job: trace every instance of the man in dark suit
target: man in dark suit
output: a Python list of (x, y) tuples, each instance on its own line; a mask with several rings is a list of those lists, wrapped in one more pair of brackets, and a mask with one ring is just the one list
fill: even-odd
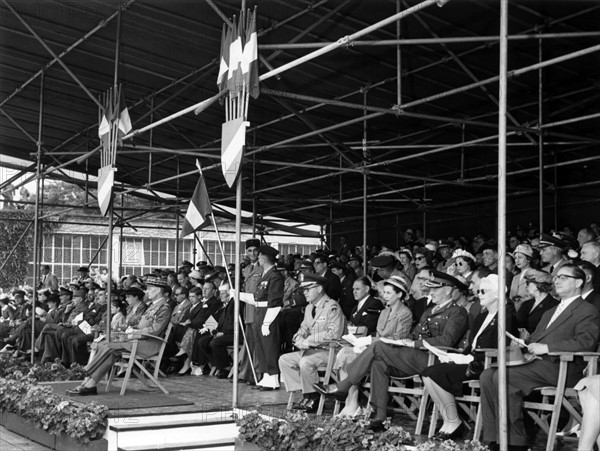
[[(348, 331), (358, 335), (371, 335), (375, 333), (379, 314), (384, 307), (380, 300), (369, 294), (371, 287), (371, 283), (367, 277), (362, 277), (354, 281), (352, 291), (356, 303), (350, 315), (348, 327)], [(355, 330), (352, 329), (354, 326)]]
[[(508, 437), (509, 449), (518, 450), (527, 450), (527, 437), (523, 421), (523, 412), (522, 408), (523, 398), (531, 393), (534, 388), (545, 386), (555, 386), (558, 380), (559, 364), (559, 357), (547, 355), (551, 352), (564, 352), (595, 351), (600, 335), (600, 314), (597, 309), (581, 298), (581, 290), (585, 283), (586, 276), (583, 270), (573, 264), (564, 264), (558, 270), (554, 278), (555, 289), (561, 300), (559, 305), (545, 313), (533, 334), (526, 340), (528, 352), (542, 358), (524, 365), (507, 368), (508, 420)], [(481, 387), (481, 406), (483, 413), (483, 440), (492, 443), (492, 448), (499, 441), (497, 412), (498, 382), (497, 369), (491, 368), (484, 371), (480, 377)], [(581, 377), (586, 362), (577, 357), (569, 366), (566, 385), (572, 387)]]
[(342, 289), (340, 278), (333, 273), (328, 267), (329, 260), (325, 254), (318, 254), (313, 263), (314, 265), (316, 275), (323, 277), (327, 279), (327, 283), (325, 287), (326, 293), (330, 298), (336, 301), (339, 300)]
[(600, 311), (600, 292), (594, 288), (595, 284), (596, 269), (592, 263), (585, 261), (578, 262), (577, 266), (583, 270), (586, 276), (586, 281), (583, 287), (581, 292), (581, 296), (584, 300), (593, 305)]
[(416, 273), (416, 279), (419, 284), (420, 291), (424, 296), (416, 300), (411, 294), (411, 296), (406, 303), (413, 315), (413, 325), (416, 325), (420, 320), (423, 314), (432, 304), (432, 298), (430, 294), (430, 289), (427, 285), (426, 282), (431, 278), (429, 266), (424, 266)]
[(357, 302), (353, 294), (353, 283), (355, 279), (354, 272), (338, 261), (333, 261), (329, 266), (332, 273), (336, 275), (340, 279), (341, 289), (340, 296), (338, 302), (346, 318), (349, 319), (352, 312), (357, 303)]
[(594, 289), (600, 293), (600, 243), (592, 241), (583, 244), (581, 250), (581, 259), (590, 263), (594, 266), (595, 270), (595, 274), (593, 284)]

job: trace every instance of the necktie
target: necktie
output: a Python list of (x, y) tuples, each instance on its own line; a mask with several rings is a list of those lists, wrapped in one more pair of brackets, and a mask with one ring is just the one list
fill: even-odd
[(314, 319), (316, 315), (316, 307), (313, 306), (313, 308), (311, 312), (312, 318)]
[(563, 301), (559, 303), (559, 304), (547, 325), (547, 329), (552, 324), (565, 309), (567, 305), (564, 301)]
[(554, 270), (554, 266), (552, 264), (549, 271), (551, 275), (552, 274)]

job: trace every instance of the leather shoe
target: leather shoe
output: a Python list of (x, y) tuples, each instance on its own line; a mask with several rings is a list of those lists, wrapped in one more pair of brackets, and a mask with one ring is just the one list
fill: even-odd
[(378, 419), (372, 419), (369, 424), (369, 428), (374, 432), (379, 432), (384, 430), (385, 429), (384, 422), (386, 420)]
[(74, 396), (78, 396), (97, 395), (97, 388), (95, 387), (89, 387), (79, 386), (71, 390), (66, 390), (66, 394), (69, 395)]
[(434, 439), (443, 441), (446, 440), (451, 440), (459, 438), (462, 438), (465, 432), (463, 423), (461, 423), (455, 430), (449, 433), (447, 432), (439, 432), (432, 437)]
[(279, 387), (270, 387), (260, 386), (256, 386), (258, 390), (263, 391), (273, 391), (278, 390), (281, 388)]
[(326, 386), (321, 383), (312, 384), (317, 392), (326, 396), (333, 396), (338, 399), (344, 400), (347, 396), (348, 393), (337, 388), (337, 386)]

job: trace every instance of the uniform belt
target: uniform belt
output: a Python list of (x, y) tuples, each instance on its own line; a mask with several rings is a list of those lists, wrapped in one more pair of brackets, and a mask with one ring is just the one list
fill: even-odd
[(263, 308), (267, 308), (268, 306), (268, 301), (257, 301), (255, 304), (256, 307)]

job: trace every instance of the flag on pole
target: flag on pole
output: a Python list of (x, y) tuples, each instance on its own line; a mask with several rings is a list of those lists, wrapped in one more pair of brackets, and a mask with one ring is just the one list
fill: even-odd
[(227, 86), (232, 96), (234, 96), (238, 94), (241, 88), (242, 75), (241, 72), (241, 66), (243, 51), (243, 46), (242, 42), (241, 31), (235, 21), (235, 17), (234, 16), (233, 24), (233, 28), (231, 32), (231, 42), (229, 50), (229, 57)]
[(222, 138), (221, 153), (222, 171), (225, 179), (229, 187), (232, 188), (240, 171), (243, 152), (243, 148), (245, 144), (246, 128), (250, 123), (245, 121), (243, 117), (240, 117), (222, 124)]
[(113, 198), (114, 172), (117, 170), (111, 165), (107, 165), (99, 169), (98, 176), (98, 191), (97, 195), (99, 207), (103, 216), (106, 216)]
[(210, 221), (208, 216), (213, 214), (206, 186), (204, 180), (200, 164), (197, 159), (196, 163), (200, 173), (199, 179), (187, 210), (180, 237), (180, 239), (206, 226)]
[(118, 121), (118, 137), (120, 142), (124, 136), (132, 130), (132, 125), (130, 117), (127, 106), (125, 100), (124, 92), (121, 86), (119, 86), (119, 108), (120, 110), (118, 118), (114, 118)]
[(221, 47), (221, 51), (219, 71), (217, 79), (217, 85), (221, 93), (227, 86), (228, 75), (229, 51), (230, 46), (231, 42), (231, 31), (227, 25), (228, 24), (224, 24), (222, 30)]
[(256, 25), (256, 7), (252, 14), (248, 14), (248, 22), (246, 26), (246, 41), (244, 46), (241, 66), (244, 82), (247, 87), (248, 93), (254, 98), (258, 98), (260, 91), (259, 85), (258, 64), (258, 51)]

